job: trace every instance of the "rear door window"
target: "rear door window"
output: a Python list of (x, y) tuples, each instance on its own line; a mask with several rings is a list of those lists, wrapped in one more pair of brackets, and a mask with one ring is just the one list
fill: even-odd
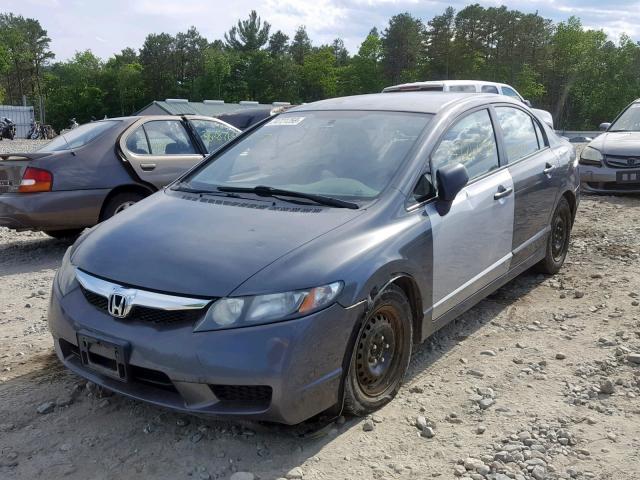
[(497, 147), (494, 130), (488, 110), (484, 109), (470, 114), (460, 120), (447, 131), (433, 154), (431, 160), (433, 173), (446, 165), (460, 163), (466, 167), (470, 180), (483, 175), (499, 167)]
[(534, 121), (528, 114), (516, 108), (503, 106), (494, 108), (502, 131), (509, 164), (517, 161), (539, 150), (538, 137), (535, 130)]
[(194, 120), (189, 120), (192, 125), (205, 146), (207, 153), (211, 153), (225, 143), (238, 135), (239, 131), (232, 127), (224, 123), (210, 120)]
[(150, 153), (149, 147), (146, 135), (144, 131), (143, 126), (139, 126), (139, 127), (127, 137), (126, 146), (127, 150), (133, 154), (142, 155)]
[(193, 155), (198, 153), (180, 120), (154, 120), (144, 123), (144, 129), (148, 139), (150, 150), (152, 155)]

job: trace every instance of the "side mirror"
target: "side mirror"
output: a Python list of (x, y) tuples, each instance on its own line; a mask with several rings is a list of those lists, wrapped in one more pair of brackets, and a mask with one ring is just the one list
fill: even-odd
[(452, 165), (448, 165), (437, 170), (436, 175), (438, 186), (438, 197), (437, 208), (440, 215), (446, 214), (450, 209), (451, 205), (458, 194), (467, 184), (469, 180), (468, 172), (462, 164), (458, 163)]
[(526, 106), (531, 107), (532, 107), (532, 105), (530, 101), (526, 99), (524, 99), (523, 102)]
[(608, 130), (611, 125), (611, 123), (606, 122), (599, 124), (599, 130), (604, 131)]

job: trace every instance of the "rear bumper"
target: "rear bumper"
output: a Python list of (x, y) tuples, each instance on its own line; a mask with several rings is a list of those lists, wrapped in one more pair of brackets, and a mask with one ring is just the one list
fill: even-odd
[[(87, 302), (81, 290), (77, 288), (62, 298), (54, 284), (48, 320), (58, 358), (69, 368), (81, 376), (122, 394), (160, 406), (186, 412), (248, 418), (294, 424), (301, 422), (335, 405), (338, 401), (345, 357), (354, 328), (365, 306), (346, 309), (336, 304), (320, 312), (300, 319), (259, 326), (208, 332), (192, 333), (193, 325), (162, 327), (141, 322), (131, 323), (110, 317)], [(84, 367), (77, 352), (77, 333), (127, 344), (129, 371), (146, 373), (141, 376), (131, 375), (126, 383), (95, 372)], [(220, 388), (247, 392), (247, 398), (225, 398), (220, 396)], [(143, 377), (149, 373), (167, 381), (161, 386), (149, 382)]]
[(0, 226), (6, 227), (17, 230), (59, 230), (81, 228), (95, 225), (98, 221), (102, 205), (109, 192), (108, 188), (98, 190), (87, 190), (59, 191), (36, 193), (10, 193), (0, 194)]
[(636, 183), (619, 183), (617, 180), (617, 173), (632, 171), (628, 169), (615, 169), (604, 165), (600, 167), (584, 165), (580, 165), (580, 177), (582, 190), (586, 192), (599, 193), (640, 193), (640, 182)]

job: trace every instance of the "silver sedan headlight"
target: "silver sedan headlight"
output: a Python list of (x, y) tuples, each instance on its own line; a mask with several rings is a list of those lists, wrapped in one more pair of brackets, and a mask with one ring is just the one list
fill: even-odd
[(269, 323), (295, 318), (312, 313), (328, 306), (335, 301), (342, 289), (342, 282), (335, 282), (330, 284), (309, 289), (247, 297), (231, 297), (218, 300), (212, 304), (203, 320), (195, 326), (194, 331), (206, 331), (247, 326)]
[(55, 280), (62, 296), (67, 295), (77, 284), (76, 275), (76, 269), (72, 264), (70, 260), (72, 247), (70, 246), (67, 250), (63, 258), (62, 263), (56, 275)]
[(602, 163), (603, 157), (602, 153), (598, 150), (592, 147), (587, 146), (583, 150), (581, 154), (579, 163), (585, 165), (591, 165), (600, 166)]

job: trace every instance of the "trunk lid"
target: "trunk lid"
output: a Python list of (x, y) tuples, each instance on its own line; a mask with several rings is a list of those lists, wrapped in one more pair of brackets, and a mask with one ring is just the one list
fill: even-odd
[(17, 192), (23, 177), (25, 169), (30, 165), (32, 161), (51, 155), (51, 153), (41, 153), (34, 152), (30, 153), (16, 153), (0, 154), (0, 194), (5, 193), (13, 193)]

